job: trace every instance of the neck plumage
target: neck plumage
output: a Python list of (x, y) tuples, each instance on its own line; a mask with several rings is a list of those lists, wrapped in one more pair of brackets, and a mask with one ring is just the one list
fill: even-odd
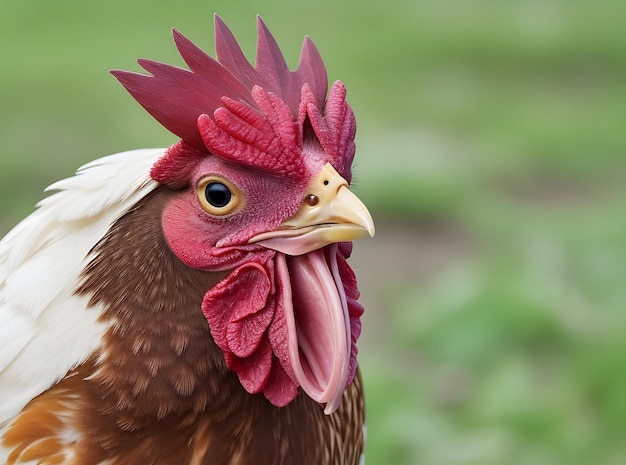
[[(301, 392), (286, 408), (273, 407), (261, 394), (251, 395), (244, 390), (235, 375), (226, 368), (221, 350), (215, 344), (201, 310), (202, 298), (209, 289), (226, 276), (229, 272), (213, 273), (192, 269), (180, 262), (167, 246), (161, 228), (161, 214), (164, 206), (176, 192), (160, 186), (116, 222), (92, 252), (93, 258), (83, 273), (84, 280), (77, 293), (89, 295), (91, 304), (100, 303), (105, 309), (100, 319), (109, 324), (100, 353), (90, 362), (93, 369), (88, 382), (94, 402), (100, 402), (99, 415), (84, 413), (84, 422), (94, 422), (90, 430), (98, 431), (107, 426), (98, 436), (107, 438), (107, 455), (112, 452), (111, 445), (117, 443), (116, 449), (128, 449), (128, 443), (139, 442), (133, 450), (156, 456), (175, 450), (172, 441), (181, 441), (180, 455), (186, 444), (193, 444), (188, 453), (193, 457), (204, 456), (218, 463), (229, 463), (236, 456), (243, 463), (283, 463), (276, 460), (282, 455), (293, 457), (285, 463), (335, 463), (328, 460), (334, 455), (338, 458), (344, 453), (328, 437), (345, 437), (360, 455), (363, 440), (360, 426), (354, 431), (348, 431), (349, 425), (363, 425), (363, 404), (359, 379), (343, 395), (346, 406), (329, 418), (324, 415), (322, 407)], [(186, 463), (178, 457), (173, 462)]]

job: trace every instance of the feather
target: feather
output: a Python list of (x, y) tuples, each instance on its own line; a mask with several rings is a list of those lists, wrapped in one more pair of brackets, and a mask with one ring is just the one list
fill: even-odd
[(75, 176), (54, 184), (48, 189), (59, 191), (40, 202), (37, 210), (15, 227), (0, 243), (0, 400), (0, 426), (10, 420), (29, 400), (48, 388), (97, 348), (104, 329), (98, 320), (99, 308), (88, 308), (88, 297), (74, 295), (79, 279), (79, 273), (87, 262), (89, 252), (116, 219), (157, 185), (148, 175), (150, 167), (163, 153), (162, 149), (117, 154), (94, 161), (82, 167)]

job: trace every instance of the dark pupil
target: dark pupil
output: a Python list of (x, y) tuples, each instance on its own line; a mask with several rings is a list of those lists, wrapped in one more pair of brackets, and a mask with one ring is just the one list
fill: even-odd
[(206, 186), (205, 192), (205, 196), (208, 202), (213, 206), (219, 208), (226, 206), (230, 202), (232, 194), (227, 186), (221, 183), (211, 183)]

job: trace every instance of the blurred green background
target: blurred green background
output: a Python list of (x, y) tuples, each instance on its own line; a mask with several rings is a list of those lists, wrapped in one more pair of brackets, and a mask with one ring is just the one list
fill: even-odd
[(0, 227), (3, 233), (33, 208), (44, 187), (92, 159), (125, 149), (171, 145), (176, 140), (137, 105), (107, 72), (111, 68), (138, 70), (138, 56), (180, 65), (169, 30), (176, 27), (212, 54), (212, 12), (218, 12), (230, 25), (250, 58), (254, 57), (255, 13), (261, 14), (279, 42), (291, 67), (295, 66), (304, 33), (311, 36), (325, 58), (331, 80), (344, 80), (359, 122), (355, 188), (377, 220), (377, 238), (357, 243), (353, 259), (367, 308), (360, 358), (367, 387), (368, 419), (368, 464), (626, 464), (626, 218), (624, 214), (626, 177), (626, 3), (583, 0), (298, 1), (270, 0), (257, 7), (251, 2), (182, 0), (175, 2), (109, 0), (105, 2), (0, 0)]

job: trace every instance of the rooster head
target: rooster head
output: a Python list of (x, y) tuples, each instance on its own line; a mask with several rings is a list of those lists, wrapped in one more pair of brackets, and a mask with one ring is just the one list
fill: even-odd
[(282, 407), (292, 401), (300, 388), (331, 413), (337, 408), (346, 385), (352, 381), (356, 371), (356, 341), (360, 333), (361, 307), (354, 274), (347, 263), (353, 239), (375, 234), (372, 218), (360, 200), (349, 190), (356, 124), (343, 84), (337, 80), (328, 92), (326, 69), (311, 39), (305, 38), (297, 70), (290, 72), (275, 41), (259, 18), (256, 64), (251, 66), (228, 27), (215, 16), (216, 59), (211, 58), (176, 30), (173, 38), (189, 70), (147, 60), (138, 60), (149, 75), (123, 71), (112, 72), (127, 90), (158, 121), (180, 138), (151, 169), (152, 178), (175, 191), (162, 214), (163, 232), (172, 251), (185, 265), (210, 272), (227, 271), (227, 276), (205, 294), (201, 309), (229, 368), (237, 374), (243, 387), (250, 393), (263, 393), (272, 404)]

